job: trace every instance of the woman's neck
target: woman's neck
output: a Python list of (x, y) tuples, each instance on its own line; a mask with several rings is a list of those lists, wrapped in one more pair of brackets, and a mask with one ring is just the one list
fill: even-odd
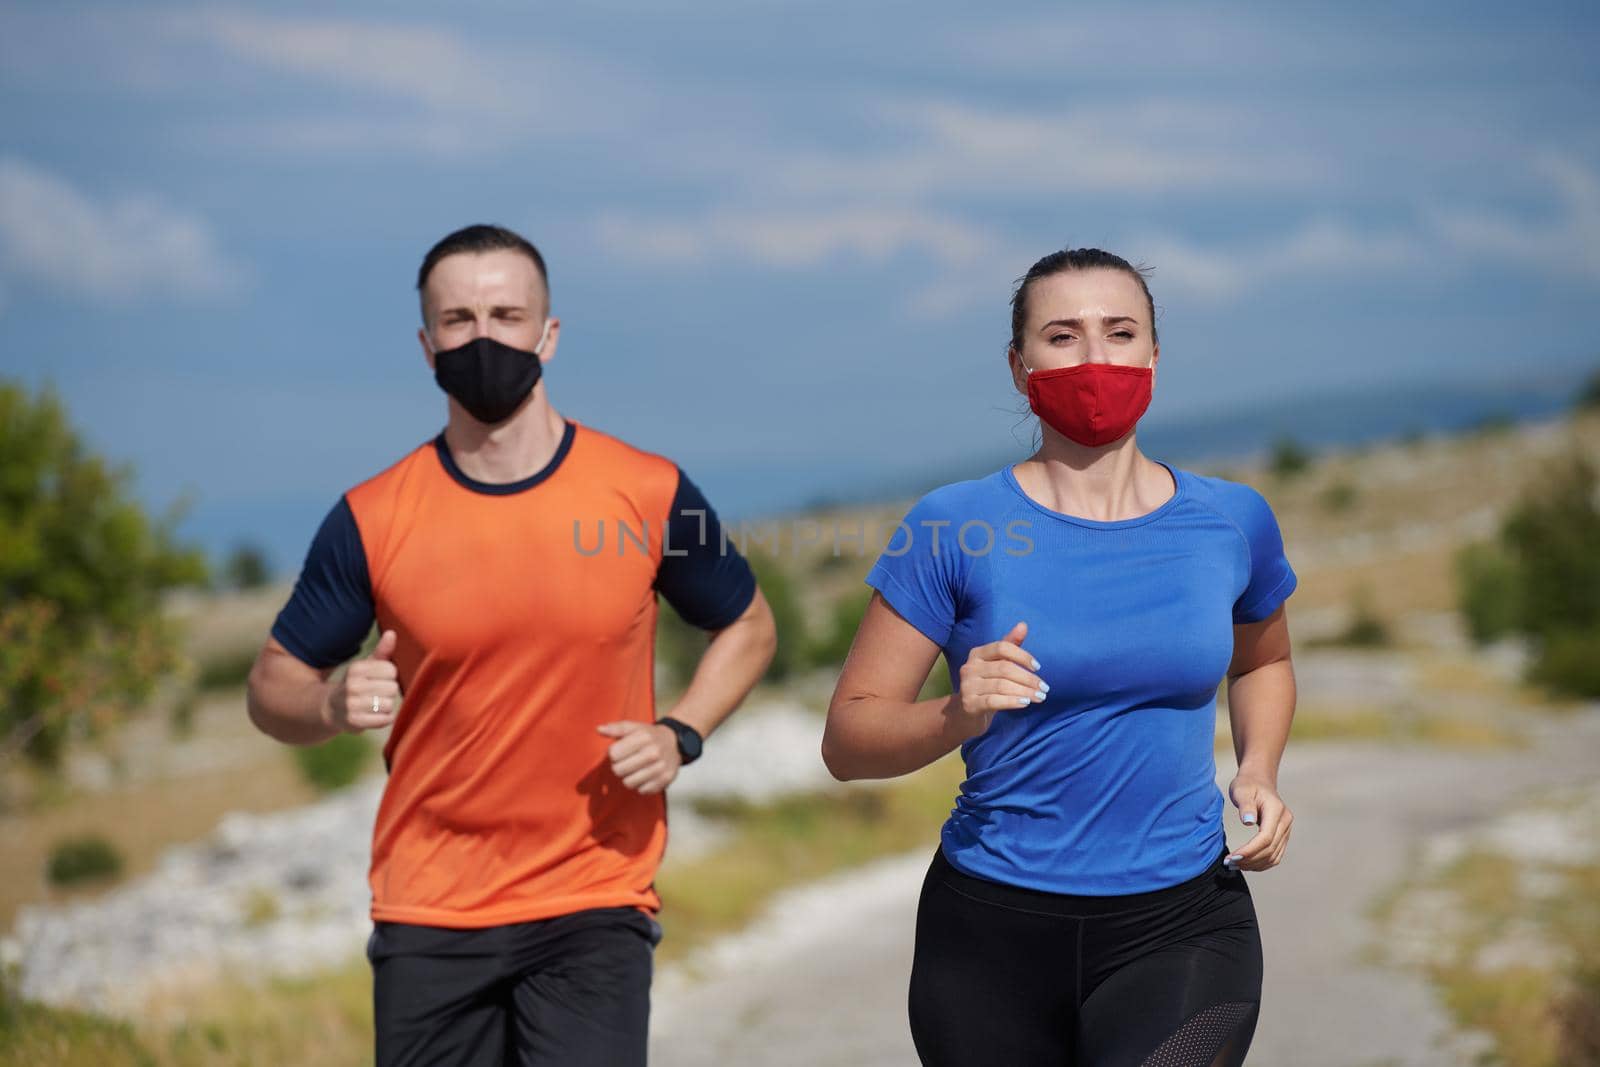
[(1051, 510), (1094, 521), (1119, 521), (1148, 514), (1170, 499), (1177, 489), (1169, 470), (1141, 454), (1134, 433), (1109, 447), (1086, 448), (1046, 428), (1047, 439), (1036, 454), (1014, 467), (1013, 474), (1028, 496)]

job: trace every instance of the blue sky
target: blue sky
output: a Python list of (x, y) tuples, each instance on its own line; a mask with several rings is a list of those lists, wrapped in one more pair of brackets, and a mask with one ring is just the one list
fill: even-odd
[(1594, 360), (1600, 262), (1600, 18), (1594, 5), (1009, 5), (1003, 15), (960, 4), (599, 3), (542, 12), (525, 3), (203, 6), (0, 4), (0, 375), (54, 384), (95, 447), (136, 467), (140, 492), (156, 506), (189, 496), (188, 532), (213, 547), (253, 537), (291, 571), (324, 510), (347, 488), (438, 431), (445, 408), (416, 344), (415, 267), (432, 241), (467, 222), (501, 222), (534, 239), (549, 260), (563, 343), (546, 376), (557, 409), (681, 462), (725, 515), (752, 514), (864, 483), (1027, 450), (1030, 433), (1003, 363), (1011, 283), (1035, 258), (1063, 245), (1099, 245), (1151, 266), (1164, 352), (1151, 420), (1180, 419), (1339, 388), (1479, 378)]

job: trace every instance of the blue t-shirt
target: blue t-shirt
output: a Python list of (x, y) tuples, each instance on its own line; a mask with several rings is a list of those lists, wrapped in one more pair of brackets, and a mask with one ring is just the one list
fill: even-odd
[(1050, 692), (1043, 702), (996, 713), (989, 729), (961, 746), (968, 774), (942, 832), (942, 850), (956, 868), (981, 878), (1058, 893), (1101, 896), (1143, 892), (1178, 884), (1202, 872), (1219, 855), (1225, 841), (1214, 753), (1216, 697), (1233, 655), (1233, 625), (1268, 618), (1297, 586), (1274, 515), (1262, 495), (1247, 485), (1167, 467), (1177, 485), (1173, 497), (1145, 516), (1105, 523), (1056, 512), (1025, 496), (1009, 464), (987, 477), (944, 485), (917, 500), (865, 579), (897, 612), (944, 650), (953, 688), (972, 647), (1003, 638), (1018, 620), (1029, 624), (1022, 647), (1037, 659)]

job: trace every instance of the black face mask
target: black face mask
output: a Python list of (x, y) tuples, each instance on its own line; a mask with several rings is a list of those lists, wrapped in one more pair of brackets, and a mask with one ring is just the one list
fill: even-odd
[(472, 417), (485, 424), (496, 424), (510, 417), (531, 392), (541, 376), (542, 365), (536, 350), (531, 352), (515, 348), (488, 337), (478, 337), (456, 348), (435, 353), (435, 380), (446, 393), (455, 398)]

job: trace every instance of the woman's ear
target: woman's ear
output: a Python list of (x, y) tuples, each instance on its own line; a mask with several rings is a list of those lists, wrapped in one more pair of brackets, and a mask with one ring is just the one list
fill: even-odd
[(1008, 344), (1007, 355), (1009, 365), (1012, 371), (1014, 386), (1025, 395), (1027, 391), (1027, 382), (1030, 372), (1022, 360), (1019, 352), (1013, 344)]

